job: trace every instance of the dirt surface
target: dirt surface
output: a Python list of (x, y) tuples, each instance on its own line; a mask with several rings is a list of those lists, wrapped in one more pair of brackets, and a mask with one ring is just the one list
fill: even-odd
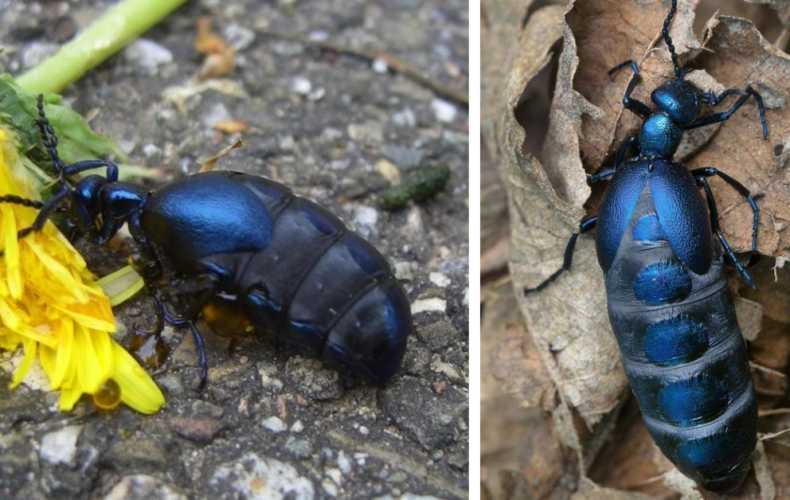
[[(266, 35), (268, 30), (392, 53), (431, 78), (457, 89), (467, 88), (468, 9), (464, 0), (219, 2), (191, 2), (145, 36), (145, 41), (111, 59), (66, 91), (64, 97), (102, 133), (118, 140), (134, 163), (158, 169), (166, 179), (197, 171), (200, 162), (237, 138), (214, 130), (215, 124), (234, 119), (249, 125), (243, 136), (246, 146), (223, 159), (218, 167), (268, 176), (321, 203), (370, 240), (392, 262), (412, 301), (416, 333), (410, 339), (403, 369), (386, 388), (374, 388), (331, 370), (263, 337), (231, 344), (206, 332), (210, 366), (208, 391), (197, 394), (197, 359), (192, 338), (183, 331), (165, 330), (171, 357), (155, 375), (168, 400), (160, 414), (146, 418), (126, 408), (104, 414), (83, 400), (71, 414), (57, 412), (57, 394), (43, 392), (35, 381), (9, 392), (11, 354), (3, 354), (0, 376), (0, 497), (35, 498), (243, 498), (272, 496), (294, 498), (415, 498), (418, 494), (455, 499), (466, 495), (468, 476), (468, 120), (465, 106), (442, 99), (424, 86), (387, 69), (386, 65)], [(15, 75), (40, 61), (106, 9), (111, 2), (22, 2), (0, 0), (0, 66)], [(393, 213), (380, 210), (381, 191), (419, 164), (448, 163), (453, 173), (446, 189), (430, 201)], [(203, 62), (192, 47), (199, 15), (212, 17), (214, 30), (236, 48), (236, 69), (226, 76), (201, 84), (195, 78)], [(154, 312), (144, 297), (117, 308), (121, 343), (130, 341), (132, 324), (151, 325)], [(101, 276), (125, 264), (125, 254), (82, 245), (91, 268)]]

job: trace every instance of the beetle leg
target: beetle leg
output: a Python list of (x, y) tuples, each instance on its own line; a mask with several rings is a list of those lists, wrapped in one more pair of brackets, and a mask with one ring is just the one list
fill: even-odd
[(615, 160), (615, 164), (614, 168), (605, 170), (591, 176), (587, 180), (587, 184), (590, 186), (613, 175), (622, 164), (628, 149), (637, 143), (637, 136), (629, 136), (618, 149)]
[(535, 287), (531, 288), (525, 288), (524, 293), (525, 295), (542, 290), (555, 280), (564, 272), (570, 270), (572, 263), (573, 252), (575, 247), (576, 241), (579, 235), (588, 231), (595, 227), (597, 220), (597, 216), (584, 220), (580, 225), (579, 233), (573, 233), (567, 245), (562, 266), (548, 278)]
[(74, 175), (89, 170), (105, 167), (107, 168), (105, 175), (109, 182), (118, 182), (119, 172), (118, 166), (111, 162), (103, 160), (88, 160), (71, 164), (63, 169), (63, 175)]
[(752, 208), (754, 216), (752, 246), (752, 251), (756, 253), (757, 247), (757, 243), (759, 224), (759, 209), (749, 190), (745, 186), (735, 179), (713, 167), (706, 167), (690, 170), (693, 177), (707, 177), (718, 176), (724, 181), (731, 186), (742, 196), (747, 200)]
[(643, 119), (647, 118), (653, 113), (645, 103), (630, 97), (637, 84), (641, 81), (641, 76), (637, 64), (632, 60), (628, 60), (612, 68), (608, 73), (610, 77), (617, 73), (619, 71), (624, 68), (629, 67), (633, 70), (634, 74), (629, 82), (625, 93), (623, 97), (623, 104), (627, 110), (628, 109)]
[(47, 202), (41, 209), (32, 225), (18, 231), (17, 238), (20, 239), (33, 232), (36, 232), (41, 230), (51, 215), (57, 210), (59, 205), (66, 197), (70, 193), (67, 191), (60, 191)]
[(753, 96), (757, 103), (760, 115), (760, 119), (763, 129), (763, 137), (768, 139), (768, 128), (765, 116), (765, 111), (763, 101), (759, 93), (750, 86), (747, 86), (745, 90), (733, 89), (728, 89), (724, 91), (718, 96), (711, 92), (700, 95), (703, 102), (707, 102), (714, 106), (718, 104), (725, 98), (730, 95), (739, 95), (741, 96), (728, 111), (706, 115), (699, 118), (683, 128), (690, 129), (725, 121), (747, 101), (750, 96)]
[(618, 150), (616, 155), (615, 164), (614, 168), (616, 169), (620, 167), (624, 161), (625, 156), (628, 149), (632, 147), (636, 148), (638, 150), (637, 140), (638, 140), (637, 136), (629, 136), (623, 143)]
[(208, 364), (204, 340), (203, 339), (201, 334), (194, 321), (189, 321), (188, 324), (190, 328), (196, 347), (198, 351), (200, 372), (198, 390), (200, 393), (204, 390), (207, 384), (207, 378)]
[(724, 249), (728, 256), (744, 279), (751, 288), (755, 290), (757, 289), (751, 277), (737, 259), (726, 240), (722, 232), (718, 222), (718, 211), (714, 197), (709, 185), (705, 177), (701, 176), (697, 178), (698, 184), (704, 189), (706, 196), (710, 212), (712, 229), (716, 234)]
[(162, 273), (161, 266), (156, 256), (150, 243), (141, 226), (140, 217), (140, 213), (133, 213), (127, 221), (130, 233), (135, 241), (139, 254), (132, 256), (131, 263), (133, 268), (140, 273), (146, 282), (157, 280)]

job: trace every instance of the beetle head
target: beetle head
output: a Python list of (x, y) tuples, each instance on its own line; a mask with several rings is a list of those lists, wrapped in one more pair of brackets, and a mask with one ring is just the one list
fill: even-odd
[(657, 105), (659, 109), (667, 114), (673, 120), (682, 125), (687, 125), (693, 122), (699, 115), (701, 111), (701, 106), (698, 89), (693, 85), (681, 79), (674, 79), (666, 82), (654, 90), (651, 95), (651, 100)]

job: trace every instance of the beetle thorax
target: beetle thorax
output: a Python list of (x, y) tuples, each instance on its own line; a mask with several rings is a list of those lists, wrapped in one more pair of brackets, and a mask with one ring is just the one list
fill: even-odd
[(639, 140), (640, 156), (671, 160), (679, 145), (682, 138), (683, 131), (679, 124), (662, 111), (659, 111), (652, 114), (643, 124)]

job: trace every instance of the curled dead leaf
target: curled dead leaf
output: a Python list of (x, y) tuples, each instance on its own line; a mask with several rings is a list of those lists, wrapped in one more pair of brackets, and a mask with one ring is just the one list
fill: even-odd
[(201, 166), (199, 170), (200, 173), (212, 171), (216, 165), (219, 160), (223, 157), (228, 154), (234, 149), (240, 148), (244, 146), (242, 139), (237, 139), (234, 143), (222, 149), (217, 153), (209, 158), (201, 162)]
[(235, 52), (232, 48), (228, 48), (222, 52), (209, 54), (205, 60), (198, 74), (198, 79), (203, 80), (224, 76), (232, 72), (235, 67)]
[(225, 40), (211, 31), (212, 19), (206, 16), (202, 16), (197, 19), (197, 31), (194, 46), (197, 53), (204, 54), (216, 54), (221, 53), (227, 50), (229, 46)]
[(246, 122), (236, 119), (231, 119), (218, 122), (213, 126), (213, 129), (226, 134), (232, 134), (241, 133), (247, 130), (249, 126)]

